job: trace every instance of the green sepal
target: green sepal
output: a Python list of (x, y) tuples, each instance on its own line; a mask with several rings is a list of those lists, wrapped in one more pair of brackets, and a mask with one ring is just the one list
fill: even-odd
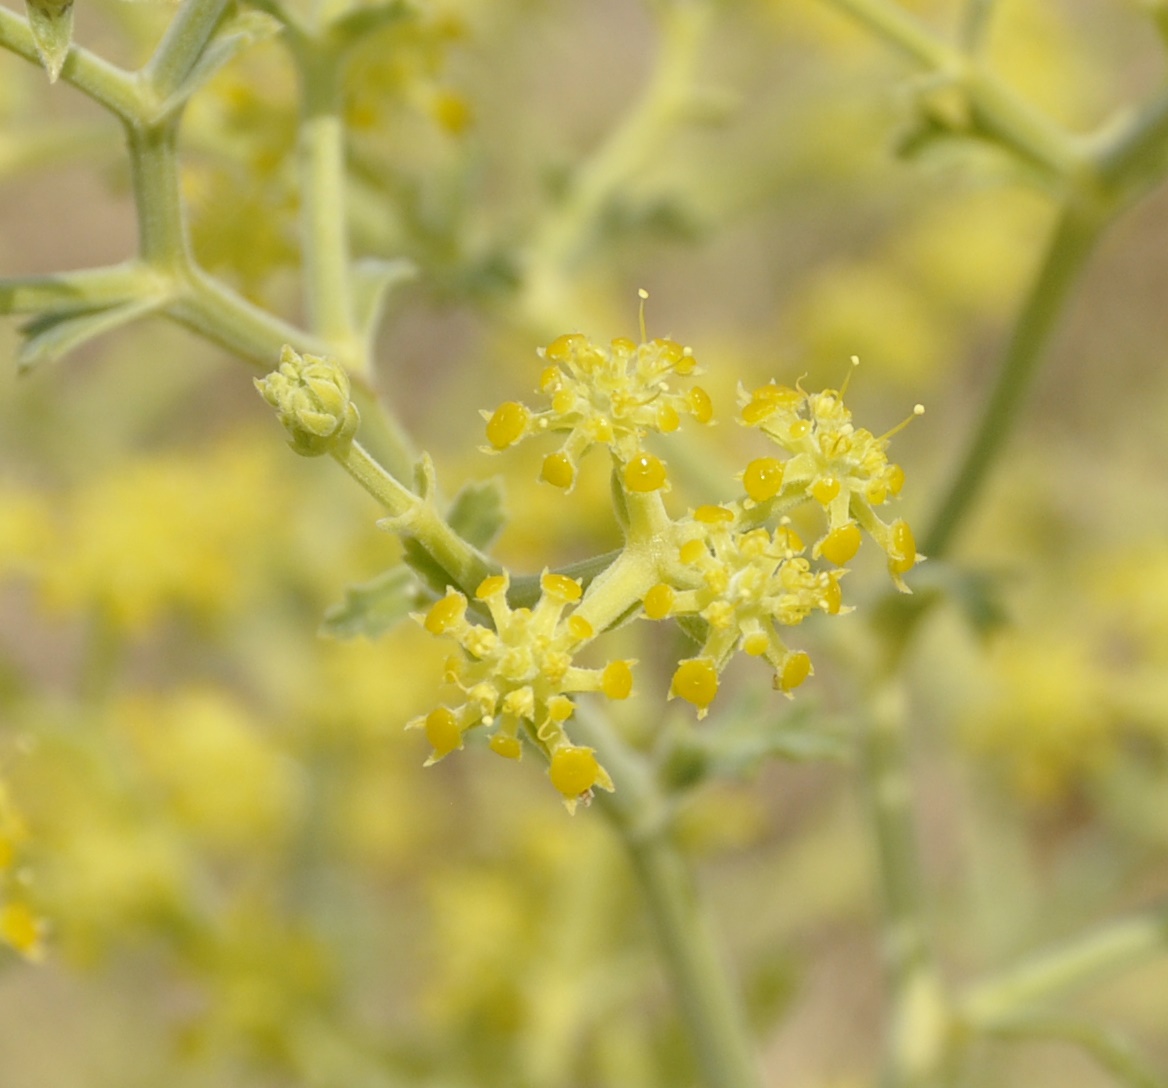
[(369, 581), (346, 586), (344, 600), (328, 609), (319, 629), (321, 635), (339, 639), (365, 638), (376, 639), (393, 628), (424, 603), (421, 588), (413, 571), (402, 563), (390, 568)]
[(89, 341), (148, 315), (162, 306), (164, 301), (155, 298), (132, 300), (98, 309), (50, 311), (37, 316), (21, 327), (24, 342), (17, 356), (18, 367), (23, 372), (43, 362), (57, 360)]
[(463, 539), (476, 548), (485, 549), (494, 541), (506, 520), (503, 505), (503, 489), (498, 478), (485, 481), (468, 483), (456, 495), (446, 515), (447, 522)]
[(26, 0), (26, 9), (30, 30), (39, 55), (48, 75), (50, 83), (56, 83), (71, 47), (73, 32), (73, 0)]
[(659, 771), (664, 786), (674, 790), (691, 788), (706, 779), (741, 778), (750, 776), (771, 758), (799, 762), (848, 759), (853, 751), (853, 740), (837, 724), (827, 719), (813, 701), (805, 699), (792, 706), (772, 695), (765, 704), (755, 692), (744, 696), (719, 715), (715, 726), (696, 729), (689, 725), (679, 728), (671, 740)]

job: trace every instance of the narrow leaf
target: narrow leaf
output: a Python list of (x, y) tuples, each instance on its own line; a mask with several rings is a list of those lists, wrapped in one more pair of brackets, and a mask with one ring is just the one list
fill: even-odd
[(163, 301), (156, 298), (132, 300), (112, 306), (94, 310), (79, 310), (52, 311), (38, 316), (23, 326), (21, 330), (25, 339), (18, 356), (18, 366), (23, 372), (45, 361), (55, 361), (89, 341), (143, 317), (161, 307)]

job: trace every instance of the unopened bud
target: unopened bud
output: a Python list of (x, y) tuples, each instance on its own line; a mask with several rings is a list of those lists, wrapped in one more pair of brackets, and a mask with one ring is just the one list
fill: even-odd
[(281, 422), (291, 435), (290, 444), (295, 451), (305, 456), (318, 456), (333, 452), (345, 455), (359, 425), (359, 413), (352, 401), (349, 377), (341, 364), (329, 358), (297, 353), (289, 346), (284, 345), (279, 368), (255, 383), (262, 396), (276, 411)]

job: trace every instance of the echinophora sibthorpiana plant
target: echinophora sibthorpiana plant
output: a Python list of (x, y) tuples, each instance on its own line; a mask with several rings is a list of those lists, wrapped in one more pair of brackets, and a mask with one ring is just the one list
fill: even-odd
[[(951, 561), (952, 544), (1007, 445), (1044, 352), (1099, 237), (1168, 174), (1168, 95), (1160, 86), (1107, 120), (1074, 130), (1034, 105), (992, 48), (1002, 2), (966, 0), (959, 19), (895, 0), (827, 0), (916, 70), (895, 101), (909, 116), (898, 146), (905, 159), (975, 159), (1035, 187), (1053, 215), (1048, 241), (964, 453), (947, 479), (939, 456), (937, 508), (919, 543), (895, 511), (905, 474), (888, 457), (889, 438), (852, 422), (847, 379), (820, 391), (786, 366), (757, 371), (732, 408), (708, 393), (693, 350), (664, 337), (598, 341), (597, 288), (623, 294), (615, 249), (663, 234), (698, 237), (754, 205), (791, 203), (793, 254), (763, 260), (796, 298), (809, 271), (823, 271), (817, 304), (845, 302), (841, 345), (812, 355), (835, 367), (866, 317), (882, 328), (880, 366), (902, 353), (901, 329), (933, 288), (897, 226), (880, 252), (850, 223), (807, 237), (799, 128), (810, 134), (812, 172), (835, 167), (850, 130), (830, 108), (787, 125), (787, 107), (756, 117), (764, 136), (687, 188), (712, 163), (675, 139), (685, 129), (729, 116), (736, 96), (720, 93), (717, 19), (769, 19), (797, 38), (813, 4), (656, 0), (646, 6), (659, 50), (643, 86), (588, 155), (539, 156), (542, 177), (494, 219), (477, 204), (474, 154), (462, 154), (478, 108), (448, 82), (444, 58), (488, 0), (449, 10), (421, 0), (186, 0), (142, 38), (142, 66), (121, 68), (74, 41), (70, 0), (28, 0), (25, 17), (0, 3), (0, 45), (85, 95), (121, 125), (139, 234), (132, 258), (102, 267), (13, 277), (0, 282), (0, 311), (27, 316), (18, 362), (27, 370), (154, 315), (171, 319), (269, 375), (258, 383), (300, 455), (332, 457), (381, 504), (405, 558), (350, 594), (325, 620), (329, 633), (378, 635), (412, 615), (414, 645), (449, 649), (445, 666), (419, 681), (427, 702), (400, 713), (398, 688), (332, 681), (316, 709), (343, 748), (360, 720), (380, 755), (411, 717), (410, 758), (442, 761), (474, 738), (506, 761), (537, 752), (569, 810), (593, 798), (631, 861), (677, 989), (684, 1030), (709, 1088), (755, 1088), (761, 1081), (747, 1017), (703, 921), (683, 847), (685, 808), (703, 782), (743, 777), (770, 755), (828, 755), (829, 712), (784, 704), (813, 674), (803, 621), (830, 624), (857, 600), (848, 569), (867, 537), (884, 558), (892, 589), (852, 623), (848, 677), (828, 694), (847, 706), (833, 755), (849, 751), (870, 806), (854, 830), (875, 861), (846, 866), (879, 886), (888, 987), (883, 1080), (892, 1088), (927, 1088), (975, 1078), (976, 1040), (1033, 1037), (1074, 1042), (1127, 1084), (1161, 1083), (1104, 1025), (1047, 1008), (1058, 991), (1165, 951), (1163, 903), (1004, 969), (994, 961), (1027, 935), (994, 915), (976, 952), (978, 921), (936, 928), (912, 801), (911, 738), (944, 739), (945, 720), (912, 721), (931, 697), (908, 698), (911, 637), (938, 602), (958, 603), (981, 636), (1001, 620), (988, 578)], [(225, 452), (143, 470), (95, 490), (70, 518), (90, 547), (59, 547), (39, 588), (91, 621), (77, 720), (125, 731), (166, 770), (145, 787), (237, 844), (267, 790), (271, 814), (297, 812), (302, 769), (320, 788), (289, 836), (285, 883), (261, 893), (310, 915), (340, 866), (322, 826), (347, 805), (381, 828), (383, 794), (355, 804), (323, 744), (287, 761), (239, 701), (190, 692), (178, 700), (110, 698), (122, 645), (172, 609), (207, 625), (235, 613), (241, 585), (275, 559), (250, 544), (291, 518), (270, 478)], [(550, 545), (522, 571), (503, 569), (491, 551), (503, 504), (493, 484), (470, 484), (448, 500), (434, 465), (372, 388), (384, 378), (391, 399), (411, 397), (406, 368), (377, 342), (384, 300), (412, 276), (539, 356), (521, 395), (512, 374), (477, 392), (490, 454), (539, 446), (541, 500), (516, 503), (520, 522), (588, 493), (588, 474), (607, 475), (619, 549), (564, 567)], [(1126, 757), (1162, 808), (1114, 800), (1146, 857), (1162, 846), (1163, 685), (1111, 683), (1111, 657), (1134, 657), (1136, 611), (1152, 644), (1164, 621), (1153, 583), (1163, 555), (1131, 566), (1120, 630), (1089, 646), (1062, 629), (1008, 645), (1010, 682), (978, 739), (1040, 798), (1066, 791), (1084, 761), (1105, 769), (1124, 745), (1115, 719), (1141, 721)], [(271, 958), (252, 959), (230, 1007), (294, 1069), (288, 1082), (402, 1083), (480, 1083), (444, 1035), (425, 1074), (381, 1044), (363, 1065), (321, 1024), (322, 972), (288, 954), (298, 926), (272, 927), (266, 902), (246, 914)], [(577, 1035), (562, 999), (610, 969), (577, 925), (616, 871), (591, 869), (573, 849), (561, 870), (575, 880), (548, 913), (553, 955), (580, 953), (568, 986), (540, 961), (542, 983), (498, 993), (513, 965), (488, 928), (488, 1015), (471, 1021), (478, 1039), (532, 1011), (539, 1060), (502, 1074), (502, 1085), (592, 1083), (597, 1070), (556, 1065)], [(238, 949), (221, 942), (216, 896), (186, 895), (138, 810), (131, 806), (79, 853), (113, 858), (118, 887), (67, 880), (68, 900), (96, 919), (134, 916), (137, 889), (200, 969), (209, 943), (232, 974)], [(0, 782), (0, 941), (30, 959), (45, 954), (51, 929), (37, 909), (36, 830)], [(987, 276), (976, 225), (935, 243), (922, 189), (902, 209), (945, 272), (954, 312)], [(911, 387), (930, 380), (971, 343), (999, 338), (935, 307), (947, 337), (917, 337)], [(755, 446), (731, 468), (684, 473), (715, 447), (706, 428), (733, 418)], [(46, 144), (2, 131), (0, 167), (86, 153), (67, 132)], [(500, 189), (529, 168), (522, 125), (509, 118), (498, 150)], [(820, 85), (763, 57), (779, 91), (839, 87), (830, 46), (806, 68), (828, 73)], [(435, 827), (403, 806), (417, 871), (440, 864)], [(735, 704), (725, 669), (741, 653), (773, 692)], [(267, 976), (290, 962), (312, 998), (302, 1019), (285, 1016), (280, 983)], [(594, 55), (583, 51), (545, 77), (591, 96)], [(479, 934), (480, 901), (474, 897), (442, 949), (462, 967), (460, 937)], [(1076, 511), (1090, 482), (1057, 465), (1076, 492), (1067, 535), (1103, 535)], [(1110, 553), (1078, 568), (1090, 591), (1122, 573)], [(620, 1037), (649, 1084), (685, 1082)], [(541, 4), (502, 3), (523, 42)], [(467, 759), (407, 781), (462, 782)], [(173, 530), (186, 519), (226, 530), (198, 541)], [(568, 836), (596, 820), (527, 820)], [(1031, 268), (1007, 230), (1001, 266)], [(1139, 4), (1167, 40), (1168, 4)], [(114, 398), (121, 413), (145, 412), (132, 385)], [(815, 839), (816, 874), (845, 867)], [(299, 302), (282, 295), (278, 272), (298, 271)], [(692, 505), (694, 477), (727, 485)], [(465, 357), (479, 365), (516, 354), (479, 347)], [(961, 947), (955, 958), (933, 949), (947, 928)], [(1056, 700), (1031, 678), (1060, 676)], [(383, 682), (401, 663), (371, 657)], [(302, 687), (286, 681), (279, 695), (299, 705)], [(964, 389), (943, 411), (965, 419)], [(766, 941), (792, 945), (780, 919)], [(16, 550), (40, 558), (34, 534)], [(13, 702), (0, 669), (0, 709)], [(766, 79), (741, 87), (746, 106)], [(226, 501), (217, 476), (239, 484)]]
[[(494, 753), (518, 760), (526, 739), (547, 757), (552, 782), (572, 809), (596, 787), (613, 790), (612, 779), (591, 748), (573, 743), (569, 731), (577, 696), (590, 692), (621, 701), (633, 694), (635, 661), (616, 659), (597, 669), (574, 664), (575, 656), (613, 627), (631, 620), (686, 620), (697, 638), (696, 653), (677, 663), (667, 694), (690, 702), (703, 719), (718, 692), (720, 674), (735, 651), (767, 661), (775, 689), (789, 696), (813, 671), (808, 653), (789, 647), (782, 633), (816, 613), (846, 613), (841, 582), (866, 532), (886, 554), (889, 573), (898, 591), (909, 591), (902, 577), (921, 559), (907, 521), (882, 519), (876, 509), (896, 499), (904, 482), (904, 471), (886, 457), (889, 438), (855, 426), (842, 398), (848, 385), (815, 393), (773, 382), (739, 394), (738, 424), (759, 430), (775, 450), (744, 465), (739, 495), (671, 517), (664, 496), (670, 489), (667, 462), (646, 448), (650, 435), (672, 436), (688, 415), (698, 425), (710, 425), (716, 416), (710, 395), (692, 380), (701, 372), (692, 349), (671, 339), (646, 339), (642, 309), (641, 343), (621, 337), (603, 346), (578, 333), (562, 335), (540, 350), (539, 409), (511, 400), (484, 414), (489, 452), (502, 452), (528, 438), (552, 436), (561, 444), (543, 459), (540, 480), (555, 488), (571, 492), (586, 455), (596, 446), (608, 452), (614, 513), (623, 537), (622, 549), (585, 585), (582, 579), (545, 569), (533, 604), (511, 607), (509, 573), (493, 572), (474, 585), (453, 584), (417, 619), (430, 634), (452, 638), (461, 652), (448, 659), (445, 680), (459, 695), (409, 724), (425, 731), (433, 762), (462, 747), (466, 733), (481, 726)], [(359, 421), (344, 370), (335, 362), (285, 348), (281, 368), (256, 384), (290, 432), (292, 449), (309, 456), (332, 453), (344, 464), (352, 454)], [(792, 525), (790, 514), (807, 505), (822, 510), (820, 535), (807, 544)], [(425, 530), (405, 516), (386, 523), (428, 547)]]

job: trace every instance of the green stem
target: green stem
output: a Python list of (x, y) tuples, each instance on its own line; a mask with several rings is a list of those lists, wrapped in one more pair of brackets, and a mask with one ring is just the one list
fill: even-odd
[(658, 581), (657, 564), (652, 555), (644, 547), (629, 547), (621, 551), (615, 560), (592, 580), (576, 614), (587, 621), (598, 634), (606, 630), (632, 607), (638, 604), (648, 590)]
[(1072, 201), (1065, 206), (1056, 225), (1046, 256), (1016, 325), (1003, 363), (967, 450), (922, 540), (922, 551), (928, 556), (940, 556), (947, 551), (953, 538), (972, 509), (989, 474), (1003, 454), (1027, 392), (1040, 363), (1056, 323), (1107, 219), (1100, 206)]
[(450, 525), (442, 519), (432, 504), (412, 492), (391, 475), (357, 442), (353, 442), (346, 454), (338, 454), (334, 457), (350, 475), (390, 513), (392, 521), (391, 530), (417, 542), (445, 573), (451, 583), (470, 596), (486, 576), (498, 573), (499, 567), (458, 535)]
[(1042, 952), (996, 977), (980, 982), (967, 991), (959, 1004), (963, 1017), (975, 1026), (982, 1027), (1013, 1017), (1049, 997), (1123, 970), (1152, 956), (1168, 953), (1168, 904), (1157, 909), (1113, 922), (1057, 948)]
[(952, 81), (968, 95), (972, 114), (982, 129), (1025, 158), (1041, 164), (1055, 177), (1072, 178), (1082, 165), (1082, 150), (1076, 142), (993, 73), (983, 68), (961, 51), (941, 41), (926, 27), (889, 0), (825, 0), (831, 5), (855, 19), (899, 52), (931, 71)]
[(216, 279), (197, 268), (187, 270), (184, 293), (167, 310), (170, 317), (241, 358), (269, 371), (274, 367), (284, 344), (290, 344), (299, 351), (322, 355), (330, 354), (329, 345), (249, 302)]
[(293, 33), (291, 39), (301, 78), (302, 113), (299, 134), (302, 221), (301, 225), (307, 313), (312, 330), (344, 351), (351, 367), (357, 361), (351, 357), (357, 349), (351, 291), (351, 266), (346, 208), (345, 137), (342, 113), (343, 103), (340, 59), (326, 41)]
[(864, 767), (875, 837), (885, 919), (885, 952), (893, 1004), (892, 1027), (887, 1056), (889, 1077), (894, 1085), (926, 1085), (934, 1079), (946, 1056), (950, 1018), (929, 940), (910, 779), (903, 690), (898, 680), (886, 680), (871, 696), (868, 727), (864, 748)]
[(555, 331), (563, 320), (564, 300), (572, 274), (598, 236), (608, 204), (625, 183), (654, 158), (667, 136), (685, 117), (713, 6), (704, 0), (683, 3), (670, 3), (663, 8), (661, 42), (654, 69), (641, 95), (609, 137), (572, 178), (568, 194), (541, 226), (530, 247), (522, 307), (530, 324), (538, 330)]
[(761, 1073), (739, 995), (697, 895), (692, 872), (671, 831), (669, 803), (654, 780), (644, 758), (623, 744), (599, 714), (581, 713), (576, 733), (593, 747), (618, 784), (617, 793), (598, 795), (598, 803), (623, 841), (640, 884), (677, 997), (686, 1032), (700, 1070), (704, 1088), (761, 1088)]
[(143, 261), (161, 270), (182, 271), (191, 263), (177, 168), (177, 133), (178, 121), (177, 117), (154, 124), (126, 126), (139, 231), (139, 251)]
[(901, 53), (924, 66), (937, 70), (953, 69), (960, 65), (960, 54), (937, 39), (923, 24), (896, 5), (885, 0), (827, 0), (831, 5), (848, 15)]
[(1076, 1045), (1093, 1057), (1101, 1067), (1130, 1088), (1166, 1088), (1168, 1081), (1148, 1066), (1126, 1041), (1107, 1028), (1094, 1023), (1063, 1017), (1035, 1016), (995, 1024), (987, 1029), (989, 1034), (1012, 1040), (1058, 1040)]
[(1131, 117), (1119, 126), (1105, 131), (1104, 135), (1094, 142), (1094, 153), (1100, 178), (1105, 185), (1137, 190), (1141, 187), (1147, 188), (1163, 180), (1166, 168), (1165, 153), (1168, 148), (1168, 93), (1161, 93), (1133, 113)]
[[(74, 43), (61, 70), (60, 79), (72, 86), (125, 121), (132, 121), (139, 116), (141, 108), (141, 95), (134, 75), (109, 63)], [(0, 4), (0, 46), (24, 58), (38, 67), (42, 63), (26, 19)]]

